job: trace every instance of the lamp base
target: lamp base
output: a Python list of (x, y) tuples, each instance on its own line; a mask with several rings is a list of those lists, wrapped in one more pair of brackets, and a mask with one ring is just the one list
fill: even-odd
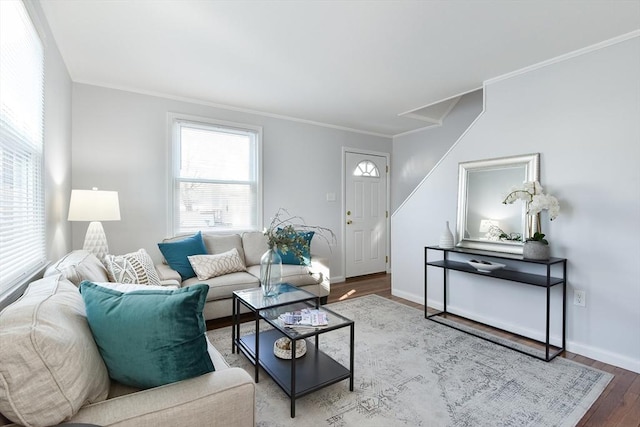
[(93, 254), (101, 261), (103, 260), (106, 254), (108, 254), (108, 246), (106, 236), (101, 222), (97, 221), (94, 221), (89, 224), (86, 234), (83, 249)]

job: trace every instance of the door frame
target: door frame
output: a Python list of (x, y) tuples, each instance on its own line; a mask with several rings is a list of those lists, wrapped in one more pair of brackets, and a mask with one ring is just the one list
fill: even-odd
[(358, 148), (342, 146), (342, 158), (341, 177), (342, 183), (341, 188), (342, 192), (341, 203), (341, 220), (342, 246), (343, 280), (346, 280), (347, 259), (346, 254), (346, 187), (346, 157), (347, 153), (363, 155), (372, 155), (385, 157), (388, 171), (385, 171), (386, 181), (385, 209), (387, 213), (385, 220), (386, 244), (385, 250), (388, 261), (385, 265), (385, 272), (390, 274), (391, 268), (390, 240), (391, 234), (390, 189), (390, 153), (376, 151)]

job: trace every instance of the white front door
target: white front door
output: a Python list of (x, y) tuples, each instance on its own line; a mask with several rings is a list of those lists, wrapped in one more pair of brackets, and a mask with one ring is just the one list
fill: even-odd
[(360, 153), (345, 152), (345, 194), (346, 222), (345, 245), (346, 259), (345, 274), (346, 278), (386, 271), (387, 255), (387, 159), (383, 156)]

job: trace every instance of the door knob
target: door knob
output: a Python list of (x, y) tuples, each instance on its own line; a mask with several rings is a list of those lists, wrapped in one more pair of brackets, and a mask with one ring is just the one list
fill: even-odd
[(351, 211), (349, 209), (347, 212), (347, 215), (351, 215)]
[(348, 220), (347, 222), (347, 226), (348, 225), (352, 224), (352, 220)]

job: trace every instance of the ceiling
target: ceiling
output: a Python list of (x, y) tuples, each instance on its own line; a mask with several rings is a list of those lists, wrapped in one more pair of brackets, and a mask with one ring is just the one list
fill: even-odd
[(409, 112), (481, 87), (483, 81), (639, 29), (640, 25), (640, 0), (559, 0), (318, 1), (92, 0), (39, 0), (73, 81), (184, 99), (352, 129), (367, 133), (393, 136), (429, 125)]

